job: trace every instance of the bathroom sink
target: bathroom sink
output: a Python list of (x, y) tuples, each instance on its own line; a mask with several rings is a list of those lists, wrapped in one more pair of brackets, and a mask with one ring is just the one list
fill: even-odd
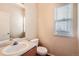
[(2, 50), (3, 54), (10, 56), (10, 55), (14, 56), (12, 55), (20, 55), (24, 52), (28, 50), (27, 49), (29, 45), (24, 43), (19, 43), (16, 45), (10, 45), (6, 47)]

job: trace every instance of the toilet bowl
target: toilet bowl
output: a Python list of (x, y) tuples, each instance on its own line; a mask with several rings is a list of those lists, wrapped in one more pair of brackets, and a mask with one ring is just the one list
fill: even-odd
[(40, 46), (38, 47), (37, 48), (37, 54), (42, 56), (47, 55), (48, 51), (47, 52), (47, 48)]

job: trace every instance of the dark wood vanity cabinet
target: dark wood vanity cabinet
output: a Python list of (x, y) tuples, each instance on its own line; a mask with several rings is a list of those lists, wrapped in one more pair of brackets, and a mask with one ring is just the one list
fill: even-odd
[(37, 47), (34, 47), (28, 51), (21, 56), (36, 56), (37, 52)]

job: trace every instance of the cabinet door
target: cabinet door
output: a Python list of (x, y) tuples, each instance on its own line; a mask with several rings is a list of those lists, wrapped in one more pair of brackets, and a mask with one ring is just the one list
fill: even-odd
[(36, 56), (37, 51), (37, 47), (35, 47), (33, 48), (22, 55), (23, 56)]

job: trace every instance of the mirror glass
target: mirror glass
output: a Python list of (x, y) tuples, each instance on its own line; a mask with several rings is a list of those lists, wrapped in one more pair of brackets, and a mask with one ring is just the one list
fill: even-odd
[(11, 38), (19, 38), (17, 37), (21, 38), (19, 37), (25, 37), (23, 36), (24, 32), (24, 12), (23, 8), (22, 8), (18, 5), (14, 3), (0, 3), (0, 41), (5, 40)]

